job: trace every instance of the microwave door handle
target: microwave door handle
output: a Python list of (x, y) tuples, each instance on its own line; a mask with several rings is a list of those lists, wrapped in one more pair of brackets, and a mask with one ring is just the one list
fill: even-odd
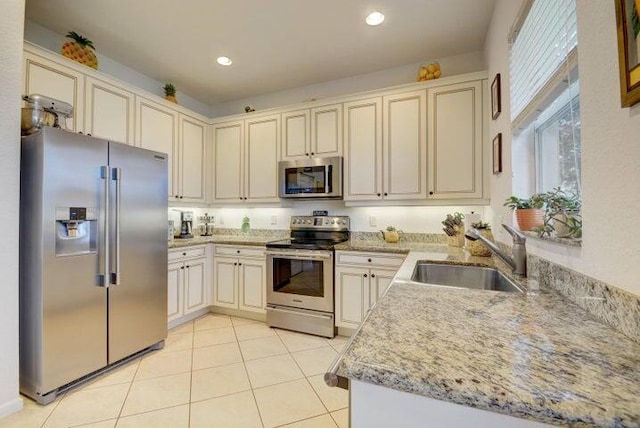
[(330, 194), (332, 190), (332, 165), (326, 165), (325, 168), (325, 178), (326, 176), (325, 183), (325, 194)]

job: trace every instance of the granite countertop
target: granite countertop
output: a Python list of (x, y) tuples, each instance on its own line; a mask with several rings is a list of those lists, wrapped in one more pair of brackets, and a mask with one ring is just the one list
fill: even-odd
[(268, 242), (277, 240), (283, 238), (275, 236), (237, 235), (219, 235), (215, 234), (210, 236), (195, 236), (191, 238), (180, 239), (178, 238), (168, 242), (168, 247), (169, 249), (208, 244), (222, 244), (235, 245), (258, 246), (263, 246)]
[[(460, 264), (477, 258), (448, 254), (461, 249), (430, 252), (410, 252), (384, 297), (380, 299), (354, 336), (339, 362), (338, 375), (411, 393), (517, 417), (553, 424), (576, 426), (622, 427), (640, 427), (640, 344), (594, 319), (581, 309), (554, 292), (537, 290), (537, 281), (519, 282), (528, 292), (521, 294), (479, 290), (454, 289), (416, 284), (405, 279), (417, 260), (430, 260)], [(494, 261), (487, 257), (486, 266)]]

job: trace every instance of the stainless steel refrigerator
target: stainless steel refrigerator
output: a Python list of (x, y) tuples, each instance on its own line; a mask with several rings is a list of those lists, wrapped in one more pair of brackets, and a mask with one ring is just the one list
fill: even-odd
[(139, 148), (53, 128), (46, 128), (22, 139), (20, 226), (20, 391), (42, 404), (50, 402), (61, 392), (80, 380), (121, 362), (140, 351), (162, 347), (167, 334), (167, 155)]

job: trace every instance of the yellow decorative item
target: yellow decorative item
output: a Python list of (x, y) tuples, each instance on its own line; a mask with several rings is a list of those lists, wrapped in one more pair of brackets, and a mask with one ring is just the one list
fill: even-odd
[(79, 63), (98, 70), (98, 60), (94, 50), (95, 48), (91, 40), (80, 35), (73, 31), (70, 31), (66, 37), (72, 39), (65, 42), (62, 47), (61, 52), (63, 56)]
[[(466, 238), (466, 248), (472, 256), (490, 257), (492, 255), (492, 251), (485, 245), (479, 240), (473, 241)], [(487, 223), (480, 222), (476, 223), (472, 223), (471, 227), (477, 229), (481, 235), (492, 242), (495, 242), (491, 230), (491, 226)]]
[(442, 74), (440, 66), (438, 62), (433, 62), (426, 65), (421, 66), (419, 70), (417, 80), (418, 82), (430, 80), (439, 78)]
[(382, 235), (386, 243), (396, 243), (399, 241), (401, 232), (403, 231), (397, 230), (392, 226), (388, 226), (385, 232), (381, 230)]

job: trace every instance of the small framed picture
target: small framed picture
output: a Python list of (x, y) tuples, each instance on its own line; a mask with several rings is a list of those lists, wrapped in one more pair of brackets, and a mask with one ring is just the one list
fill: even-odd
[(500, 73), (497, 73), (491, 85), (491, 96), (492, 118), (494, 120), (500, 115), (501, 111), (501, 80)]
[(502, 134), (499, 132), (493, 140), (493, 175), (498, 174), (502, 172)]

